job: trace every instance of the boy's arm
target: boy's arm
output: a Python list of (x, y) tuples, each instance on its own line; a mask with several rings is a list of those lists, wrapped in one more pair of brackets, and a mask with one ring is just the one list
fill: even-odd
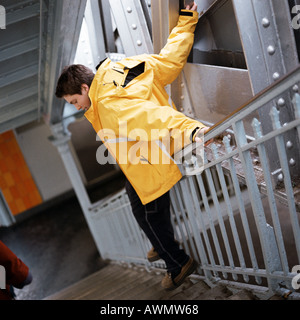
[(147, 61), (152, 67), (154, 71), (156, 80), (160, 81), (163, 86), (165, 86), (173, 82), (178, 76), (186, 63), (194, 42), (194, 33), (198, 19), (198, 12), (194, 10), (197, 8), (196, 5), (190, 10), (185, 9), (180, 11), (180, 15), (177, 26), (174, 28), (169, 36), (167, 43), (158, 55), (149, 55)]
[[(181, 148), (195, 141), (195, 137), (200, 133), (201, 129), (205, 128), (205, 125), (198, 121), (191, 118), (187, 117), (182, 113), (168, 106), (158, 106), (152, 102), (142, 100), (139, 104), (139, 102), (125, 108), (120, 108), (118, 112), (117, 118), (119, 122), (118, 126), (119, 130), (118, 135), (121, 137), (126, 137), (135, 141), (138, 135), (141, 141), (155, 141), (169, 137), (170, 133), (174, 134), (173, 138), (183, 142)], [(120, 123), (126, 123), (125, 127), (120, 126)], [(175, 150), (176, 152), (180, 150)]]
[(6, 277), (7, 283), (8, 285), (12, 285), (17, 288), (22, 288), (24, 284), (29, 284), (25, 281), (27, 280), (29, 275), (31, 277), (28, 266), (13, 253), (4, 243), (0, 241), (0, 265), (4, 266), (4, 267), (6, 271)]

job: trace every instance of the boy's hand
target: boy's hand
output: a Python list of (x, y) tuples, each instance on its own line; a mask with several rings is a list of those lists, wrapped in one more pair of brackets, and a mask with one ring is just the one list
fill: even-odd
[(186, 6), (186, 10), (198, 11), (197, 10), (197, 5), (194, 1), (193, 3), (190, 3), (190, 4)]
[[(210, 130), (210, 127), (205, 127), (201, 129), (198, 133), (194, 140), (196, 141), (194, 142), (202, 142), (202, 138), (203, 139), (205, 134)], [(212, 139), (208, 141), (207, 141), (204, 146), (207, 146), (213, 142), (213, 139)]]

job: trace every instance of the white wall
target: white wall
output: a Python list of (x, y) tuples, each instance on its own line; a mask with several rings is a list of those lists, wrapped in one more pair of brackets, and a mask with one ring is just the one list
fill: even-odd
[(33, 177), (44, 201), (52, 199), (68, 191), (72, 190), (72, 187), (59, 154), (57, 150), (47, 138), (52, 135), (49, 127), (42, 121), (38, 123), (35, 122), (17, 129), (16, 132), (16, 137), (30, 171)]

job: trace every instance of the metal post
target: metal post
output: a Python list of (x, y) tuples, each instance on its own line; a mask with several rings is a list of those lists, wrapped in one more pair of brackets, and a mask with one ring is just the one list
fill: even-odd
[[(291, 219), (291, 223), (294, 234), (296, 247), (297, 249), (297, 255), (300, 262), (300, 226), (295, 204), (295, 200), (293, 191), (293, 187), (290, 174), (290, 166), (288, 158), (286, 152), (286, 145), (282, 135), (278, 135), (275, 139), (277, 148), (279, 153), (280, 163), (282, 167), (282, 180), (284, 184), (286, 191), (288, 206)], [(282, 128), (279, 119), (279, 111), (274, 107), (270, 114), (272, 119), (272, 123), (274, 130)]]
[(65, 168), (70, 180), (76, 194), (84, 215), (87, 223), (100, 253), (101, 253), (101, 244), (96, 240), (97, 230), (95, 230), (93, 222), (91, 218), (91, 213), (90, 209), (92, 206), (88, 194), (84, 185), (79, 171), (74, 158), (71, 151), (69, 143), (71, 137), (70, 133), (65, 131), (62, 123), (59, 123), (50, 127), (54, 136), (49, 137), (54, 146), (56, 146), (58, 150), (64, 164)]
[(243, 151), (242, 152), (241, 147), (247, 144), (246, 136), (242, 120), (233, 124), (233, 127), (236, 139), (242, 166), (245, 173), (245, 177), (254, 216), (259, 236), (266, 269), (269, 288), (271, 292), (275, 292), (278, 286), (278, 281), (271, 278), (270, 275), (275, 271), (282, 271), (279, 254), (273, 229), (269, 224), (267, 224), (263, 206), (261, 199), (261, 195), (259, 191), (253, 167), (251, 155), (249, 150)]
[[(258, 0), (233, 0), (236, 17), (239, 27), (240, 34), (249, 71), (253, 92), (255, 95), (298, 66), (299, 62), (297, 52), (294, 34), (290, 26), (291, 14), (287, 1), (269, 0), (262, 1)], [(286, 92), (259, 110), (259, 115), (263, 130), (263, 134), (267, 134), (273, 130), (269, 117), (269, 113), (272, 107), (276, 106), (282, 110), (280, 119), (282, 124), (287, 123), (295, 119), (292, 102), (292, 92)], [(282, 173), (278, 154), (275, 145), (274, 140), (270, 140), (266, 145), (270, 166), (272, 172), (274, 185), (278, 184), (278, 176)], [(292, 169), (292, 175), (295, 180), (300, 177), (300, 158), (298, 150), (300, 146), (299, 141), (294, 135), (287, 133), (285, 139), (293, 143), (294, 148), (286, 150), (289, 158), (296, 159), (296, 164)]]

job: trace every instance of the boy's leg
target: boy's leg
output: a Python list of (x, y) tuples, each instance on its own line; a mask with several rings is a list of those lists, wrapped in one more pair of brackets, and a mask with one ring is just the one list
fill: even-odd
[(169, 192), (152, 202), (144, 206), (141, 202), (139, 198), (131, 184), (127, 180), (126, 185), (126, 190), (130, 200), (133, 213), (139, 225), (145, 233), (153, 246), (159, 255), (165, 262), (167, 267), (167, 271), (174, 277), (180, 273), (182, 267), (189, 261), (189, 257), (179, 246), (174, 237), (174, 233), (170, 218), (170, 203)]

